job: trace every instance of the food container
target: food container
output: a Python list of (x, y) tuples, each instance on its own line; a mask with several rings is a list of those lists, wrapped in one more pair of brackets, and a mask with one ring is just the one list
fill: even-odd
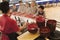
[(36, 22), (39, 28), (45, 26), (45, 18), (43, 16), (39, 16), (36, 18)]
[(38, 28), (36, 23), (32, 23), (28, 25), (28, 31), (33, 34), (37, 33), (38, 29)]
[(49, 37), (50, 35), (50, 29), (47, 27), (41, 27), (40, 30), (40, 36), (43, 37)]
[(56, 25), (57, 21), (55, 20), (48, 20), (46, 25), (48, 26), (52, 33), (53, 32), (54, 32), (56, 28)]

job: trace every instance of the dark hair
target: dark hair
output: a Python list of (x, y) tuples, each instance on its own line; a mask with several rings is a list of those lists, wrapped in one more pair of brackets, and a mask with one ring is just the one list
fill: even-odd
[(24, 3), (21, 1), (19, 1), (19, 3)]
[(10, 7), (9, 9), (9, 2), (5, 1), (1, 3), (0, 4), (0, 10), (5, 14), (9, 11)]
[(40, 6), (37, 8), (40, 8), (44, 10), (44, 6)]

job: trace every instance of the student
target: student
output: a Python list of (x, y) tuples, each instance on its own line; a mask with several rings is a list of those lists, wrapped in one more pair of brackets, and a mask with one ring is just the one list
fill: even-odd
[(13, 12), (17, 12), (17, 9), (16, 4), (13, 4), (12, 9)]
[(44, 6), (39, 6), (38, 8), (38, 12), (34, 15), (40, 16), (38, 15), (45, 17), (44, 8)]
[(23, 13), (25, 13), (25, 9), (26, 10), (24, 5), (22, 1), (19, 1), (19, 5), (18, 12)]
[[(0, 18), (0, 30), (4, 36), (5, 34), (9, 39), (10, 40), (17, 40), (17, 36), (18, 36), (17, 32), (18, 32), (22, 29), (18, 27), (16, 22), (12, 19), (10, 18), (11, 14), (9, 6), (9, 3), (7, 1), (3, 1), (5, 2), (0, 3), (0, 10), (1, 10), (3, 14)], [(3, 37), (2, 36), (2, 38), (3, 38)], [(4, 38), (4, 40), (5, 40), (5, 39)]]
[(37, 11), (37, 5), (35, 1), (32, 1), (31, 4), (31, 13), (35, 14)]
[(30, 5), (28, 2), (26, 2), (25, 7), (26, 11), (24, 11), (28, 14), (31, 14), (31, 10)]

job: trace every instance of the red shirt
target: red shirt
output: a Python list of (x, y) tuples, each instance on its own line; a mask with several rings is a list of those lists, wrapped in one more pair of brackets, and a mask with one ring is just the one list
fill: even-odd
[(18, 27), (16, 22), (8, 16), (4, 14), (1, 18), (0, 16), (0, 31), (2, 31), (4, 33), (8, 34), (19, 31), (19, 27)]
[(3, 34), (1, 39), (4, 40), (9, 40), (8, 36), (7, 36)]

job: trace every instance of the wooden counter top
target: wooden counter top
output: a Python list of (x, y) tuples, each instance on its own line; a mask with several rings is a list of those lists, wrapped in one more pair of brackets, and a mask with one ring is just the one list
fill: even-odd
[(18, 39), (19, 40), (33, 40), (39, 36), (39, 33), (33, 34), (32, 34), (27, 31), (28, 32), (26, 32), (23, 34), (17, 37)]

